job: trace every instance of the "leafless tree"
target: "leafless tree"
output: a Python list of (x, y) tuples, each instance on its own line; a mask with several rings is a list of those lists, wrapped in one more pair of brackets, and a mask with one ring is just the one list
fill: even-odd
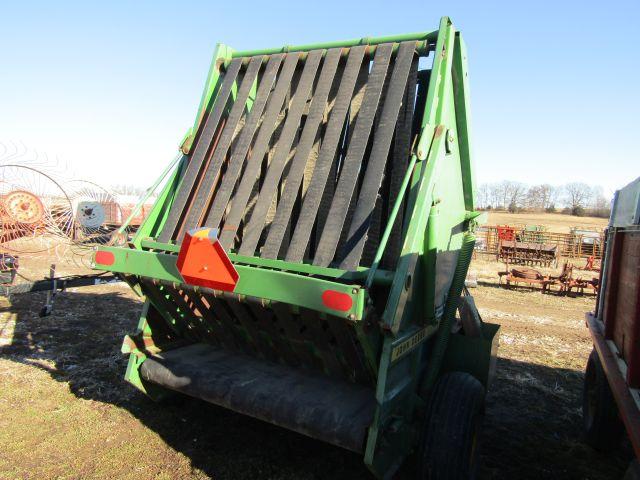
[(548, 184), (539, 184), (531, 187), (527, 190), (525, 202), (526, 207), (531, 209), (540, 211), (547, 210), (553, 206), (554, 206), (558, 198), (558, 188)]
[(489, 203), (493, 208), (497, 208), (501, 206), (501, 191), (500, 184), (496, 183), (490, 183), (489, 186)]
[(592, 189), (587, 184), (575, 182), (564, 185), (565, 198), (565, 202), (573, 215), (580, 215), (588, 204), (592, 194)]
[(489, 184), (484, 183), (480, 184), (476, 191), (476, 200), (479, 208), (486, 208), (491, 206), (490, 201), (490, 188)]
[(526, 185), (522, 183), (513, 181), (506, 180), (501, 182), (502, 206), (512, 211), (522, 207), (524, 202), (524, 198), (526, 190)]

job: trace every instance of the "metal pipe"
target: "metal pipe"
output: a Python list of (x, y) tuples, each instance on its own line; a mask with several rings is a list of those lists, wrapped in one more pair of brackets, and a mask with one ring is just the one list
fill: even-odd
[[(416, 41), (416, 51), (418, 55), (424, 57), (428, 56), (429, 52), (434, 49), (435, 45), (434, 43), (429, 43), (426, 39), (425, 41)], [(299, 61), (304, 63), (308, 54), (308, 51), (292, 50), (291, 53), (300, 53)], [(370, 56), (374, 55), (378, 45), (369, 46), (367, 54)], [(245, 67), (247, 66), (252, 56), (244, 56), (241, 64)], [(231, 57), (224, 60), (223, 67), (226, 69), (231, 61)], [(348, 56), (348, 47), (345, 47), (341, 54), (342, 58)], [(267, 62), (269, 57), (268, 54), (264, 54), (263, 63)], [(393, 53), (395, 53), (399, 47), (399, 44), (395, 44), (393, 48)], [(322, 57), (326, 56), (326, 51), (322, 53)], [(282, 50), (288, 48), (284, 46)], [(275, 53), (284, 53), (279, 51)]]
[(394, 43), (413, 40), (420, 41), (424, 43), (435, 42), (438, 36), (438, 30), (431, 32), (424, 32), (404, 34), (370, 38), (371, 37), (365, 37), (358, 39), (311, 44), (292, 46), (286, 46), (278, 48), (252, 50), (236, 51), (232, 53), (232, 58), (257, 56), (258, 55), (268, 55), (280, 53), (297, 52), (307, 52), (313, 50), (343, 47), (347, 48), (362, 45), (368, 45), (373, 46), (384, 43)]
[(417, 161), (417, 157), (414, 153), (411, 158), (411, 160), (404, 177), (399, 192), (388, 220), (374, 259), (370, 268), (365, 284), (365, 288), (370, 288), (373, 283), (376, 273), (378, 267), (385, 249), (392, 229), (401, 206), (408, 185)]
[(172, 170), (179, 160), (183, 158), (182, 151), (173, 159), (153, 185), (148, 189), (132, 211), (129, 216), (123, 224), (119, 229), (117, 233), (119, 235), (123, 233), (133, 219), (139, 212), (143, 206), (149, 198), (158, 187), (170, 171)]

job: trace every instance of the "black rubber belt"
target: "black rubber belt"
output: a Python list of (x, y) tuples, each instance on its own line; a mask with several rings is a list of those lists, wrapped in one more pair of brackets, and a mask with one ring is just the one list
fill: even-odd
[(373, 123), (393, 50), (393, 44), (382, 44), (377, 47), (374, 58), (373, 65), (367, 84), (362, 106), (356, 120), (354, 129), (342, 167), (339, 180), (329, 214), (325, 223), (314, 259), (313, 265), (327, 267), (334, 257), (347, 214), (348, 208), (357, 183), (360, 169), (371, 132)]
[(359, 264), (366, 239), (371, 217), (382, 181), (389, 150), (402, 101), (415, 49), (415, 42), (402, 42), (399, 48), (379, 124), (376, 130), (367, 168), (362, 185), (356, 209), (349, 230), (348, 240), (345, 249), (345, 256), (339, 267), (346, 270), (355, 270)]
[(263, 60), (262, 56), (254, 56), (250, 61), (234, 102), (219, 140), (194, 199), (190, 207), (189, 212), (178, 236), (179, 240), (183, 233), (199, 225), (205, 208), (211, 197), (223, 163), (226, 157), (241, 118), (245, 110), (248, 97), (257, 78)]
[[(312, 254), (317, 246), (319, 238), (331, 205), (335, 188), (336, 175), (338, 163), (338, 158), (341, 154), (342, 147), (346, 133), (348, 121), (346, 121), (338, 143), (339, 147), (336, 152), (330, 168), (321, 198), (318, 205), (315, 223), (312, 230), (309, 244), (304, 254), (304, 258), (311, 258)], [(330, 90), (328, 102), (323, 121), (322, 132), (326, 130), (327, 123), (335, 106), (335, 102), (339, 89), (340, 83), (339, 79), (343, 77), (346, 66), (346, 62), (340, 61), (336, 74), (338, 81), (335, 81)], [(365, 60), (361, 66), (361, 71), (366, 69), (366, 75), (363, 83), (366, 84), (366, 77), (368, 76), (369, 62)], [(316, 165), (321, 147), (324, 140), (321, 137), (318, 147), (314, 164), (314, 170)], [(307, 180), (305, 192), (305, 197), (313, 176), (313, 172)], [(360, 84), (360, 73), (355, 83), (355, 92), (358, 92)]]
[(270, 55), (264, 74), (260, 79), (259, 87), (252, 107), (232, 154), (221, 184), (216, 193), (211, 208), (204, 224), (209, 227), (218, 227), (237, 181), (262, 114), (283, 58), (284, 54)]
[(366, 48), (364, 45), (350, 48), (347, 63), (330, 117), (328, 122), (312, 179), (303, 202), (299, 218), (288, 249), (286, 257), (286, 261), (298, 262), (302, 261), (318, 211), (319, 203), (326, 185), (341, 135), (345, 119), (352, 96), (357, 76), (361, 66)]
[[(407, 169), (410, 155), (414, 109), (416, 93), (418, 58), (414, 57), (401, 110), (396, 127), (391, 169), (391, 175), (389, 181), (389, 197), (387, 213), (387, 218), (391, 213), (399, 193), (401, 184)], [(383, 256), (381, 266), (386, 269), (394, 270), (399, 257), (402, 245), (402, 230), (405, 201), (397, 216), (391, 231), (385, 252)]]
[(267, 258), (276, 258), (281, 248), (284, 237), (305, 171), (310, 152), (316, 139), (319, 128), (322, 121), (330, 89), (333, 82), (342, 48), (335, 48), (327, 52), (317, 86), (312, 99), (308, 116), (305, 122), (304, 128), (288, 173), (284, 189), (273, 221), (270, 226), (268, 235), (260, 257)]
[(161, 242), (168, 242), (173, 236), (182, 215), (195, 186), (198, 175), (215, 134), (220, 120), (226, 108), (227, 101), (242, 64), (242, 58), (232, 60), (224, 75), (223, 80), (213, 106), (205, 121), (182, 179), (163, 229), (157, 239)]
[[(356, 120), (362, 106), (370, 69), (369, 62), (364, 62), (358, 78), (356, 82), (356, 89), (350, 106), (349, 117), (346, 131), (343, 137), (342, 148), (340, 155), (340, 170), (346, 157), (349, 146), (354, 132)], [(344, 224), (349, 225), (356, 206), (356, 195), (353, 194), (347, 210), (346, 218)], [(348, 233), (346, 228), (343, 228), (340, 234), (337, 251), (339, 251), (339, 247), (346, 242)], [(377, 110), (376, 112), (380, 112), (380, 104), (382, 103), (389, 76), (387, 75)], [(333, 199), (333, 193), (326, 207), (325, 220), (329, 213)], [(317, 229), (317, 233), (316, 247), (321, 240), (320, 236), (324, 226), (324, 221), (322, 227)], [(366, 164), (368, 157), (365, 152), (361, 168), (361, 171)], [(334, 175), (336, 182), (338, 176)], [(334, 184), (333, 190), (338, 186)], [(378, 113), (376, 113), (376, 118), (378, 117)]]
[(270, 206), (276, 193), (288, 158), (290, 154), (293, 141), (300, 125), (303, 111), (311, 92), (318, 66), (322, 56), (323, 50), (314, 50), (309, 53), (304, 65), (303, 71), (286, 118), (284, 126), (278, 141), (275, 154), (270, 163), (254, 209), (250, 219), (244, 229), (242, 241), (239, 250), (239, 255), (254, 255), (256, 247), (265, 224), (265, 220)]
[(240, 183), (234, 196), (231, 201), (231, 207), (224, 224), (220, 237), (220, 241), (224, 248), (232, 247), (235, 236), (243, 216), (254, 185), (260, 172), (261, 165), (275, 127), (276, 120), (281, 110), (291, 82), (300, 54), (295, 53), (287, 55), (281, 72), (277, 80), (275, 89), (271, 95), (253, 148), (245, 167)]

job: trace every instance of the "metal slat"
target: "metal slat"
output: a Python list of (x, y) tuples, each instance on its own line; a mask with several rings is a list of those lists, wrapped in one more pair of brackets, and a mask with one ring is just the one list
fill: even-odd
[(345, 159), (342, 168), (334, 197), (313, 262), (317, 266), (328, 266), (333, 259), (344, 224), (347, 213), (358, 178), (360, 168), (368, 142), (377, 108), (387, 72), (393, 49), (393, 44), (383, 44), (377, 48), (372, 68), (368, 81), (361, 109), (358, 115)]
[(230, 210), (225, 220), (220, 237), (221, 244), (227, 249), (231, 247), (243, 216), (250, 196), (259, 174), (263, 158), (266, 152), (275, 127), (276, 120), (280, 112), (290, 85), (293, 74), (299, 58), (299, 54), (288, 54), (286, 58), (275, 88), (269, 99), (267, 107), (254, 145), (242, 175), (242, 179), (232, 200)]
[(290, 220), (291, 214), (303, 176), (304, 176), (308, 158), (316, 139), (326, 106), (327, 100), (341, 54), (341, 49), (333, 49), (327, 52), (316, 90), (315, 90), (301, 138), (298, 144), (296, 152), (286, 179), (284, 190), (273, 221), (270, 226), (269, 231), (261, 256), (265, 258), (276, 258), (280, 250), (285, 233)]
[(293, 350), (302, 364), (311, 369), (322, 370), (322, 364), (318, 358), (313, 354), (310, 346), (310, 342), (300, 331), (300, 326), (301, 322), (296, 321), (296, 318), (291, 314), (289, 305), (278, 302), (273, 302), (271, 306), (275, 315), (285, 334)]
[(327, 321), (331, 333), (335, 338), (338, 346), (344, 357), (346, 364), (344, 369), (347, 374), (346, 376), (357, 383), (365, 384), (370, 383), (371, 378), (362, 354), (360, 352), (355, 340), (355, 332), (346, 323), (344, 319), (329, 315)]
[(233, 59), (224, 75), (223, 80), (211, 111), (207, 117), (201, 132), (199, 136), (175, 197), (162, 231), (158, 237), (159, 241), (165, 243), (172, 238), (196, 182), (198, 175), (215, 134), (220, 120), (225, 109), (230, 93), (235, 82), (242, 63), (242, 58)]
[(311, 341), (315, 348), (315, 354), (321, 358), (325, 371), (331, 376), (335, 378), (345, 377), (342, 366), (336, 355), (336, 347), (329, 344), (326, 331), (322, 327), (323, 324), (327, 325), (328, 330), (328, 325), (324, 319), (320, 318), (317, 312), (303, 308), (301, 308), (299, 316), (300, 321), (307, 331)]
[(372, 213), (375, 205), (392, 139), (415, 50), (415, 42), (402, 42), (399, 47), (388, 91), (378, 127), (376, 131), (369, 161), (363, 182), (355, 213), (352, 220), (346, 245), (344, 258), (340, 264), (340, 268), (347, 270), (355, 270), (359, 263), (367, 236)]
[(216, 193), (211, 208), (204, 224), (210, 227), (218, 227), (236, 183), (258, 125), (284, 55), (272, 55), (268, 62), (264, 73), (260, 79), (259, 87), (251, 110), (248, 115), (247, 121), (243, 128), (238, 141), (235, 146), (221, 184)]
[(197, 317), (193, 308), (189, 301), (185, 298), (186, 292), (178, 290), (174, 288), (167, 288), (168, 295), (183, 313), (185, 321), (185, 328), (188, 330), (194, 331), (201, 341), (217, 344), (218, 342), (212, 332), (208, 330), (201, 318)]
[(247, 340), (248, 336), (244, 334), (243, 328), (240, 326), (240, 322), (234, 318), (229, 310), (227, 303), (223, 300), (221, 300), (212, 295), (206, 295), (201, 293), (203, 299), (210, 306), (210, 310), (220, 322), (223, 330), (226, 331), (231, 332), (237, 346), (247, 354), (254, 354), (258, 351), (256, 346), (250, 341)]
[[(416, 97), (416, 90), (418, 63), (418, 58), (414, 57), (410, 72), (404, 99), (396, 127), (389, 186), (389, 195), (387, 217), (390, 215), (399, 192), (402, 181), (409, 163), (413, 125), (413, 120)], [(400, 254), (402, 243), (402, 229), (404, 213), (404, 208), (400, 208), (394, 223), (381, 264), (384, 269), (394, 270)]]
[(200, 293), (194, 293), (189, 297), (195, 307), (206, 321), (210, 324), (222, 344), (227, 346), (227, 348), (235, 349), (239, 349), (239, 345), (235, 338), (235, 333), (233, 329), (226, 328), (218, 319), (210, 308), (208, 308)]
[(243, 238), (239, 250), (240, 255), (253, 255), (260, 238), (261, 233), (264, 227), (266, 216), (275, 196), (286, 162), (291, 150), (291, 146), (300, 124), (302, 113), (310, 94), (318, 67), (323, 51), (317, 50), (309, 53), (305, 63), (302, 75), (289, 109), (283, 130), (278, 141), (276, 153), (269, 166), (267, 174), (251, 217), (243, 232)]
[(232, 142), (239, 123), (246, 107), (246, 102), (262, 65), (262, 57), (253, 57), (243, 78), (234, 103), (232, 107), (221, 135), (194, 199), (189, 207), (189, 212), (178, 235), (178, 240), (187, 231), (199, 225), (204, 212), (205, 206), (209, 203), (222, 166)]
[(150, 282), (141, 281), (143, 292), (147, 298), (156, 308), (160, 312), (164, 311), (170, 317), (175, 321), (173, 323), (167, 320), (167, 324), (171, 330), (179, 336), (181, 336), (190, 340), (194, 340), (190, 333), (185, 331), (184, 326), (181, 321), (181, 316), (176, 306), (173, 302), (166, 298), (165, 294), (161, 291), (159, 287)]
[(303, 202), (299, 218), (288, 249), (286, 257), (286, 261), (301, 262), (307, 247), (318, 210), (319, 204), (330, 172), (341, 135), (344, 122), (352, 96), (357, 76), (364, 57), (366, 46), (351, 48), (333, 109), (329, 119), (312, 179)]
[(245, 304), (240, 302), (233, 294), (225, 292), (223, 297), (235, 317), (241, 324), (250, 342), (260, 355), (269, 360), (276, 362), (278, 361), (278, 355), (268, 343), (257, 327), (257, 320), (255, 320)]
[(278, 356), (287, 364), (293, 366), (298, 366), (302, 362), (294, 352), (289, 343), (280, 333), (276, 327), (277, 318), (274, 312), (261, 303), (261, 300), (257, 298), (247, 297), (247, 304), (253, 315), (257, 320), (261, 330), (268, 336), (270, 341), (273, 345)]

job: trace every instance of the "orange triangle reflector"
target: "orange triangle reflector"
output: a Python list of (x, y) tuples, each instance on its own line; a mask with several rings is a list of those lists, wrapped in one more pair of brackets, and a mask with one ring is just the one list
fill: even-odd
[(207, 228), (206, 227), (191, 230), (187, 232), (181, 246), (176, 264), (180, 273), (187, 284), (205, 287), (218, 290), (233, 291), (239, 279), (239, 275), (217, 238), (217, 229)]

